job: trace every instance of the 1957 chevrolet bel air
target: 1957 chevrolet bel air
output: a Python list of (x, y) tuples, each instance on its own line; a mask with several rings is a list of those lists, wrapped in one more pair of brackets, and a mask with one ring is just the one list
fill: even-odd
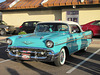
[(7, 53), (10, 58), (16, 59), (21, 61), (26, 60), (32, 60), (41, 61), (54, 62), (56, 66), (60, 66), (64, 65), (65, 62), (67, 57), (73, 53), (77, 51), (81, 50), (85, 51), (91, 42), (92, 34), (91, 36), (91, 31), (88, 31), (84, 32), (81, 28), (79, 24), (74, 22), (68, 21), (65, 22), (61, 21), (56, 21), (52, 22), (42, 22), (38, 23), (36, 28), (34, 32), (34, 33), (23, 35), (12, 36), (6, 39), (6, 41), (8, 44)]

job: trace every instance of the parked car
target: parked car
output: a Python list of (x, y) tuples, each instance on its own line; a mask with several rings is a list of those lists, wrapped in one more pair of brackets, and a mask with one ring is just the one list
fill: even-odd
[(26, 21), (28, 22), (24, 22), (19, 28), (19, 32), (23, 32), (23, 31), (27, 33), (33, 33), (36, 26), (36, 24), (40, 21)]
[(60, 21), (56, 21), (52, 22), (41, 22), (37, 24), (36, 28), (34, 33), (23, 35), (12, 36), (7, 38), (6, 40), (8, 44), (8, 47), (6, 51), (7, 52), (9, 57), (20, 61), (27, 60), (45, 61), (50, 62), (54, 62), (56, 66), (60, 66), (64, 65), (66, 58), (68, 58), (68, 56), (75, 52), (80, 50), (85, 51), (91, 42), (91, 37), (92, 39), (91, 32), (92, 31), (89, 31), (83, 32), (79, 24), (75, 22), (67, 21), (66, 22)]
[(5, 21), (0, 20), (0, 35), (5, 35), (9, 33), (11, 34), (15, 32), (16, 30), (17, 29), (13, 26), (7, 25), (7, 23), (3, 22)]
[(96, 20), (91, 22), (90, 22), (86, 24), (82, 25), (82, 29), (85, 31), (90, 30), (92, 31), (93, 36), (100, 36), (100, 20)]

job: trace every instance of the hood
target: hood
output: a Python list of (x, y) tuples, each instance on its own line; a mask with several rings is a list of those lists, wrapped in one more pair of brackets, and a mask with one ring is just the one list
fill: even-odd
[(24, 35), (21, 35), (20, 40), (22, 37), (22, 39), (26, 38), (25, 39), (29, 38), (29, 39), (33, 38), (31, 39), (50, 39), (52, 36), (52, 38), (64, 35), (65, 34), (67, 33), (63, 32), (51, 32), (53, 33), (49, 32), (39, 32), (37, 33), (28, 34)]
[(57, 32), (48, 33), (44, 32), (46, 33), (42, 32), (43, 33), (38, 32), (40, 33), (34, 33), (25, 35), (21, 35), (19, 36), (14, 40), (12, 45), (15, 46), (24, 46), (37, 47), (45, 47), (45, 41), (48, 40), (52, 40), (53, 42), (53, 39), (58, 39), (56, 38), (64, 35), (65, 35), (65, 33), (61, 33)]

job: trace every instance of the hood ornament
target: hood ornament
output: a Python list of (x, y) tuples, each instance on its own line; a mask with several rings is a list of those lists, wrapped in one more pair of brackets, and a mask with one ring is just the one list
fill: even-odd
[(22, 42), (27, 45), (32, 44), (34, 42), (27, 41)]

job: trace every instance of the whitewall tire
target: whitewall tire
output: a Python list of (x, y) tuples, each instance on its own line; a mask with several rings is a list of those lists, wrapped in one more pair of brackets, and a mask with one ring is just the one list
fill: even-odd
[(58, 57), (56, 58), (54, 62), (56, 66), (60, 66), (64, 65), (64, 64), (66, 60), (66, 52), (64, 48), (62, 48), (60, 52)]

